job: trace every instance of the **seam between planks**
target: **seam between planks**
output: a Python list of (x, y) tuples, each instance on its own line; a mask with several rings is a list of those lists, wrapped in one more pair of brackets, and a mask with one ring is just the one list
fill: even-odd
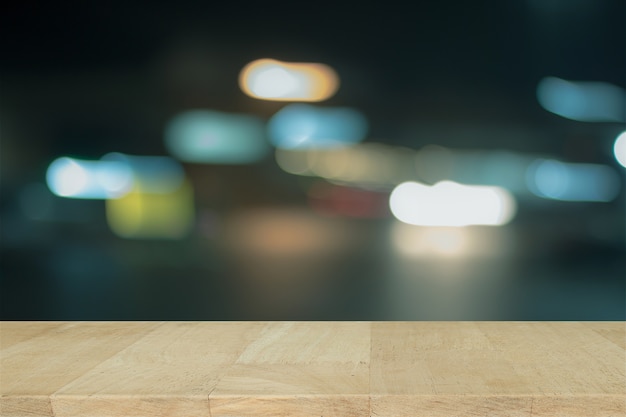
[(84, 372), (82, 375), (78, 376), (57, 389), (55, 392), (48, 395), (49, 400), (52, 414), (52, 417), (56, 417), (55, 408), (55, 400), (57, 397), (57, 393), (75, 381), (105, 362), (125, 351), (136, 344), (155, 331), (163, 326), (167, 322), (159, 322), (159, 324), (155, 327), (149, 331), (144, 333), (143, 335), (122, 349), (112, 354)]

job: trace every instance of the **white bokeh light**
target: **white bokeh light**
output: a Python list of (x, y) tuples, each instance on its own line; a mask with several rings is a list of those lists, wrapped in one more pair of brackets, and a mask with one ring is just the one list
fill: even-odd
[(62, 157), (52, 162), (47, 171), (47, 183), (51, 191), (58, 196), (67, 197), (74, 196), (80, 194), (88, 184), (88, 175), (84, 168), (78, 163), (70, 158)]
[(394, 216), (399, 220), (408, 224), (427, 226), (454, 226), (459, 227), (473, 225), (502, 225), (508, 223), (514, 216), (516, 209), (516, 203), (513, 196), (506, 190), (500, 187), (490, 186), (474, 186), (464, 185), (449, 181), (443, 181), (431, 186), (413, 182), (406, 182), (399, 185), (393, 190), (390, 196), (390, 208)]
[(258, 96), (270, 98), (279, 98), (288, 97), (297, 93), (299, 88), (298, 78), (289, 71), (278, 66), (273, 66), (259, 70), (250, 81), (250, 89)]
[(239, 80), (240, 87), (245, 94), (258, 99), (280, 101), (310, 101), (315, 102), (325, 100), (334, 95), (339, 87), (339, 79), (337, 73), (327, 65), (316, 63), (305, 63), (283, 62), (272, 59), (258, 59), (246, 65), (240, 73)]
[(619, 164), (626, 168), (626, 131), (624, 131), (616, 138), (613, 149), (614, 155)]

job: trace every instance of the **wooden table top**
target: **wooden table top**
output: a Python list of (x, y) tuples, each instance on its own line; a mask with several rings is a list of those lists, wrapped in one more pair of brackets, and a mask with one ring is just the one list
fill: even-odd
[(626, 324), (622, 322), (0, 322), (0, 415), (5, 416), (303, 416), (499, 416), (595, 416), (626, 416)]

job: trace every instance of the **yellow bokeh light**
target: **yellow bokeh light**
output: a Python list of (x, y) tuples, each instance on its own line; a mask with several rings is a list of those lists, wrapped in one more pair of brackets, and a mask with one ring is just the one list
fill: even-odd
[(306, 101), (313, 102), (325, 100), (334, 95), (339, 86), (339, 79), (337, 73), (327, 65), (315, 63), (289, 63), (271, 59), (258, 59), (245, 66), (240, 73), (239, 80), (240, 87), (244, 93), (254, 98), (277, 101)]
[(184, 181), (182, 185), (175, 190), (164, 193), (150, 193), (143, 191), (140, 183), (136, 183), (132, 191), (120, 198), (106, 200), (106, 215), (109, 226), (116, 235), (126, 238), (171, 239), (181, 239), (190, 231), (194, 218), (193, 191), (189, 182)]

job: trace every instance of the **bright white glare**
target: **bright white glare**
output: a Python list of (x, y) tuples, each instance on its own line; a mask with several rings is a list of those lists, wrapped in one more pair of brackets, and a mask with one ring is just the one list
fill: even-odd
[(243, 164), (255, 162), (263, 158), (270, 149), (265, 137), (265, 124), (261, 119), (253, 116), (227, 113), (207, 110), (194, 110), (182, 113), (174, 117), (168, 124), (165, 131), (165, 144), (169, 152), (180, 160), (194, 163)]
[(288, 97), (296, 93), (299, 87), (299, 81), (296, 76), (283, 68), (277, 67), (271, 67), (264, 70), (261, 70), (251, 84), (251, 90), (258, 96), (269, 98), (277, 98)]
[(72, 198), (97, 199), (117, 198), (128, 192), (132, 185), (132, 173), (128, 165), (117, 161), (92, 161), (82, 160), (66, 157), (61, 157), (52, 162), (48, 168), (46, 176), (48, 188), (57, 196)]
[(283, 101), (322, 101), (332, 96), (338, 89), (339, 81), (336, 72), (326, 65), (311, 63), (290, 63), (269, 59), (259, 59), (248, 64), (240, 73), (239, 82), (242, 91), (251, 97), (268, 100)]
[(620, 186), (619, 177), (615, 171), (607, 166), (595, 164), (566, 163), (550, 159), (539, 159), (528, 168), (527, 175), (527, 184), (532, 193), (543, 198), (566, 201), (610, 202), (617, 196)]
[(282, 109), (271, 118), (268, 124), (268, 131), (271, 142), (277, 147), (287, 149), (324, 148), (353, 144), (362, 141), (367, 133), (367, 119), (359, 111), (349, 108), (321, 108), (303, 104), (291, 104)]
[(580, 82), (568, 81), (554, 77), (546, 77), (539, 82), (537, 89), (537, 98), (543, 108), (562, 117), (583, 122), (623, 122), (625, 118), (626, 104), (626, 92), (620, 87), (605, 82)]
[(503, 188), (490, 186), (474, 186), (464, 185), (448, 181), (443, 181), (431, 186), (424, 185), (416, 182), (406, 182), (399, 185), (392, 191), (389, 202), (392, 213), (398, 220), (409, 224), (427, 226), (452, 226), (459, 227), (473, 225), (502, 225), (508, 223), (514, 216), (516, 209), (516, 203), (512, 195)]
[(75, 195), (80, 192), (85, 188), (88, 181), (87, 174), (82, 166), (77, 162), (67, 157), (63, 157), (52, 162), (47, 171), (47, 182), (52, 192), (59, 196), (67, 197)]
[(622, 166), (626, 168), (626, 131), (624, 131), (616, 138), (613, 149), (615, 158)]

